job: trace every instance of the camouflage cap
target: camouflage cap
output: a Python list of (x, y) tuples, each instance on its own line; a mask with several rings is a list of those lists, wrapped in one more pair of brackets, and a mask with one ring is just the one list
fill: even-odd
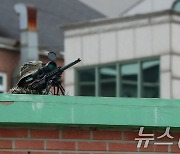
[(19, 81), (28, 75), (34, 72), (39, 69), (39, 68), (43, 66), (43, 65), (42, 61), (30, 61), (26, 63), (21, 66), (20, 71), (20, 77)]

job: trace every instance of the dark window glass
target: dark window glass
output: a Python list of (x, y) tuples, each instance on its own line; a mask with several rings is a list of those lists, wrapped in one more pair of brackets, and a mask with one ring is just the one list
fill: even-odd
[(95, 80), (95, 69), (86, 69), (88, 70), (83, 70), (79, 71), (79, 78), (80, 82), (86, 82), (84, 81), (90, 82), (94, 82)]
[(80, 70), (78, 71), (79, 83), (79, 90), (78, 95), (83, 96), (95, 96), (95, 69), (88, 69), (86, 70)]
[(136, 63), (132, 64), (122, 65), (121, 68), (121, 96), (124, 97), (137, 97), (137, 93), (138, 83), (137, 85), (138, 77), (138, 64)]
[[(98, 92), (98, 96), (111, 97), (115, 97), (117, 93), (117, 90), (120, 92), (120, 96), (123, 97), (139, 97), (137, 96), (144, 98), (159, 98), (160, 94), (159, 93), (160, 89), (159, 88), (159, 60), (154, 60), (150, 61), (140, 61), (142, 62), (128, 64), (120, 65), (120, 69), (118, 72), (115, 65), (107, 66), (96, 68), (96, 67), (89, 69), (83, 70), (79, 70), (78, 73), (78, 95), (83, 96), (95, 96)], [(96, 69), (97, 71), (94, 70)], [(120, 74), (117, 73), (119, 72)], [(99, 74), (94, 74), (97, 73)]]
[(91, 85), (81, 85), (80, 88), (80, 96), (95, 96), (95, 84)]
[(0, 76), (0, 85), (3, 85), (3, 78), (4, 77)]
[(100, 96), (102, 96), (111, 97), (116, 96), (116, 75), (117, 77), (116, 67), (114, 66), (110, 66), (108, 67), (104, 67), (100, 68), (99, 72), (100, 74)]
[(142, 67), (142, 89), (143, 87), (142, 93), (142, 97), (147, 98), (158, 98), (159, 96), (159, 61), (157, 60), (153, 60), (155, 61), (143, 62)]

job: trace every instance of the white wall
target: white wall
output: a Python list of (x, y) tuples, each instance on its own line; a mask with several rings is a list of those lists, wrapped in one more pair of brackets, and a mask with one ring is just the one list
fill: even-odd
[[(155, 16), (150, 19), (143, 19), (131, 20), (116, 22), (109, 22), (105, 24), (83, 27), (84, 28), (71, 29), (65, 32), (65, 62), (66, 64), (72, 61), (77, 58), (81, 58), (82, 62), (76, 66), (78, 67), (85, 66), (103, 64), (112, 62), (129, 60), (138, 59), (163, 55), (166, 55), (170, 53), (170, 23), (166, 21), (170, 18), (167, 14), (162, 16)], [(71, 92), (72, 96), (74, 93), (73, 89), (75, 81), (75, 77), (73, 73), (73, 69), (65, 71), (65, 82), (66, 90)], [(164, 73), (161, 77), (163, 82), (163, 86), (167, 87), (170, 86), (169, 75), (171, 71), (165, 72), (162, 66), (163, 73)], [(162, 97), (170, 98), (170, 92), (166, 89), (161, 92)], [(165, 65), (166, 56), (161, 60)], [(148, 22), (151, 21), (151, 23)]]
[[(171, 85), (172, 85), (171, 89), (172, 93), (172, 98), (180, 98), (180, 92), (179, 94), (180, 84), (180, 24), (176, 23), (173, 23), (171, 26), (171, 43), (172, 41), (171, 45), (172, 49), (171, 47), (171, 60), (170, 58), (171, 62), (170, 64), (171, 68)], [(180, 21), (180, 17), (176, 16), (176, 20)]]
[[(140, 58), (159, 55), (169, 53), (170, 49), (170, 30), (169, 15), (165, 15), (157, 17), (156, 16), (146, 20), (146, 19), (130, 20), (122, 22), (122, 21), (118, 22), (114, 22), (106, 24), (91, 26), (86, 27), (72, 30), (65, 31), (65, 61), (72, 61), (72, 57), (79, 57), (83, 59), (80, 65), (88, 65), (106, 63), (115, 61), (120, 60), (130, 60), (136, 58)], [(175, 45), (179, 43), (174, 42)], [(179, 35), (175, 36), (179, 38)], [(148, 22), (151, 20), (151, 23)]]
[[(148, 17), (144, 19), (136, 18), (138, 19), (121, 20), (118, 22), (113, 20), (103, 24), (97, 24), (98, 22), (90, 26), (86, 26), (74, 29), (67, 30), (65, 33), (65, 62), (67, 63), (78, 57), (82, 58), (82, 62), (77, 67), (89, 66), (114, 62), (129, 61), (129, 60), (146, 58), (155, 57), (160, 57), (160, 92), (161, 98), (180, 98), (180, 92), (179, 94), (180, 84), (180, 24), (176, 22), (175, 24), (173, 20), (180, 21), (180, 16), (174, 15), (170, 18), (168, 14), (158, 16)], [(74, 88), (75, 78), (73, 68), (65, 72), (65, 83), (67, 91), (71, 91), (71, 95), (74, 95)]]

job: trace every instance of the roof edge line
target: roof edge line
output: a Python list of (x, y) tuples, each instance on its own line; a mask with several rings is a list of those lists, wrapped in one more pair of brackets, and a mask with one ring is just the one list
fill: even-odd
[(124, 21), (136, 19), (141, 19), (147, 17), (159, 16), (167, 14), (173, 14), (180, 15), (180, 13), (177, 12), (173, 10), (168, 10), (170, 9), (166, 10), (150, 13), (142, 14), (138, 14), (133, 16), (119, 17), (107, 19), (101, 19), (91, 20), (87, 22), (82, 22), (66, 25), (60, 27), (61, 29), (62, 27), (64, 31), (74, 29), (78, 29), (84, 27), (90, 27), (95, 25), (99, 25), (108, 23)]
[(134, 4), (119, 14), (119, 16), (122, 16), (130, 10), (134, 8), (139, 4), (143, 2), (143, 0), (140, 0)]

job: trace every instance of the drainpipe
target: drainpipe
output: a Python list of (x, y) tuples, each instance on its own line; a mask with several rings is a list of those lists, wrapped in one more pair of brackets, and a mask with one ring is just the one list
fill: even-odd
[(39, 58), (38, 42), (37, 25), (37, 11), (35, 7), (34, 6), (26, 5), (22, 3), (19, 3), (14, 6), (14, 8), (16, 13), (18, 14), (19, 18), (20, 39), (20, 60), (19, 65), (15, 70), (13, 74), (13, 84), (14, 86), (17, 82), (19, 78), (20, 66), (29, 61), (37, 61)]
[(20, 66), (28, 61), (34, 60), (38, 60), (39, 59), (38, 55), (38, 42), (37, 25), (37, 11), (35, 7), (33, 6), (29, 6), (21, 3), (17, 3), (14, 8), (16, 13), (19, 15), (20, 36), (21, 47), (20, 50)]

